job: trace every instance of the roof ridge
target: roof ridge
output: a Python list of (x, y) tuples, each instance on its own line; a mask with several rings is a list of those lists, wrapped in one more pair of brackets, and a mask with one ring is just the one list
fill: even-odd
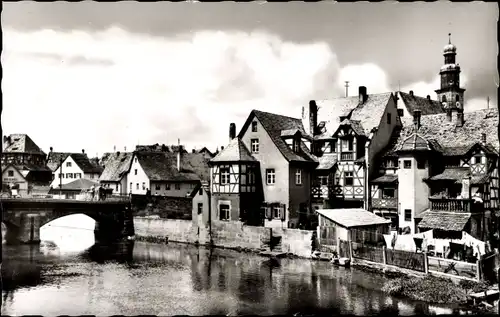
[(253, 113), (257, 113), (260, 112), (261, 113), (274, 115), (295, 120), (301, 120), (301, 119), (288, 116), (274, 113), (270, 112), (263, 111), (255, 109), (251, 111), (255, 112)]

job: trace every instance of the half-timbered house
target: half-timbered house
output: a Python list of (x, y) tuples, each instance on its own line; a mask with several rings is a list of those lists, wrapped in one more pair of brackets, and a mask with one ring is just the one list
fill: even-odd
[(315, 208), (368, 208), (367, 186), (368, 180), (374, 169), (372, 162), (376, 154), (388, 144), (394, 130), (401, 125), (397, 111), (395, 99), (393, 93), (374, 94), (368, 95), (365, 87), (359, 87), (359, 95), (350, 97), (319, 101), (310, 101), (308, 109), (303, 108), (303, 123), (309, 133), (314, 135), (313, 152), (318, 158), (319, 164), (314, 173), (312, 189), (312, 198)]
[(248, 117), (239, 134), (235, 136), (235, 126), (231, 123), (230, 132), (230, 144), (226, 147), (211, 161), (212, 202), (213, 209), (218, 214), (217, 218), (221, 221), (221, 215), (226, 215), (228, 209), (231, 210), (227, 220), (242, 220), (248, 224), (251, 218), (253, 224), (262, 224), (268, 227), (294, 228), (301, 224), (305, 225), (314, 218), (310, 210), (310, 173), (319, 164), (309, 149), (312, 138), (304, 130), (301, 120), (276, 114), (253, 110)]

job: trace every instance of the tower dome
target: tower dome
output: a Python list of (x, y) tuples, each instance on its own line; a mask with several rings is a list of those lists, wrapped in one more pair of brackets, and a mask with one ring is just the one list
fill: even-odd
[(446, 54), (451, 53), (456, 53), (456, 46), (452, 44), (451, 43), (451, 33), (449, 33), (449, 43), (445, 46), (443, 51), (445, 55)]

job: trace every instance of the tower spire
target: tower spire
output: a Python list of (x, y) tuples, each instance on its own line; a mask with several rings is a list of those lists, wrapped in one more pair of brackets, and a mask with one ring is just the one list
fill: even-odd
[(345, 81), (346, 94), (345, 97), (348, 97), (348, 93), (349, 81)]
[(451, 44), (451, 33), (448, 33), (449, 39), (449, 44)]

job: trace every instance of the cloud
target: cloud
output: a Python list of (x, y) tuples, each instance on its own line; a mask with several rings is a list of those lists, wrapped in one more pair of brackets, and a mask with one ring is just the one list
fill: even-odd
[(280, 37), (265, 32), (205, 31), (182, 34), (170, 38), (148, 36), (131, 33), (115, 27), (103, 31), (97, 32), (43, 30), (36, 32), (21, 32), (11, 29), (4, 29), (4, 50), (2, 57), (4, 76), (2, 84), (4, 103), (2, 122), (5, 133), (29, 133), (44, 150), (51, 146), (60, 151), (79, 151), (84, 147), (89, 153), (111, 151), (115, 144), (120, 150), (125, 146), (130, 149), (138, 143), (176, 143), (178, 137), (187, 147), (217, 146), (226, 143), (229, 122), (236, 122), (239, 129), (251, 110), (256, 109), (300, 116), (300, 106), (321, 93), (331, 98), (339, 93), (332, 83), (339, 68), (336, 56), (328, 45), (321, 42), (302, 44), (283, 41)]

